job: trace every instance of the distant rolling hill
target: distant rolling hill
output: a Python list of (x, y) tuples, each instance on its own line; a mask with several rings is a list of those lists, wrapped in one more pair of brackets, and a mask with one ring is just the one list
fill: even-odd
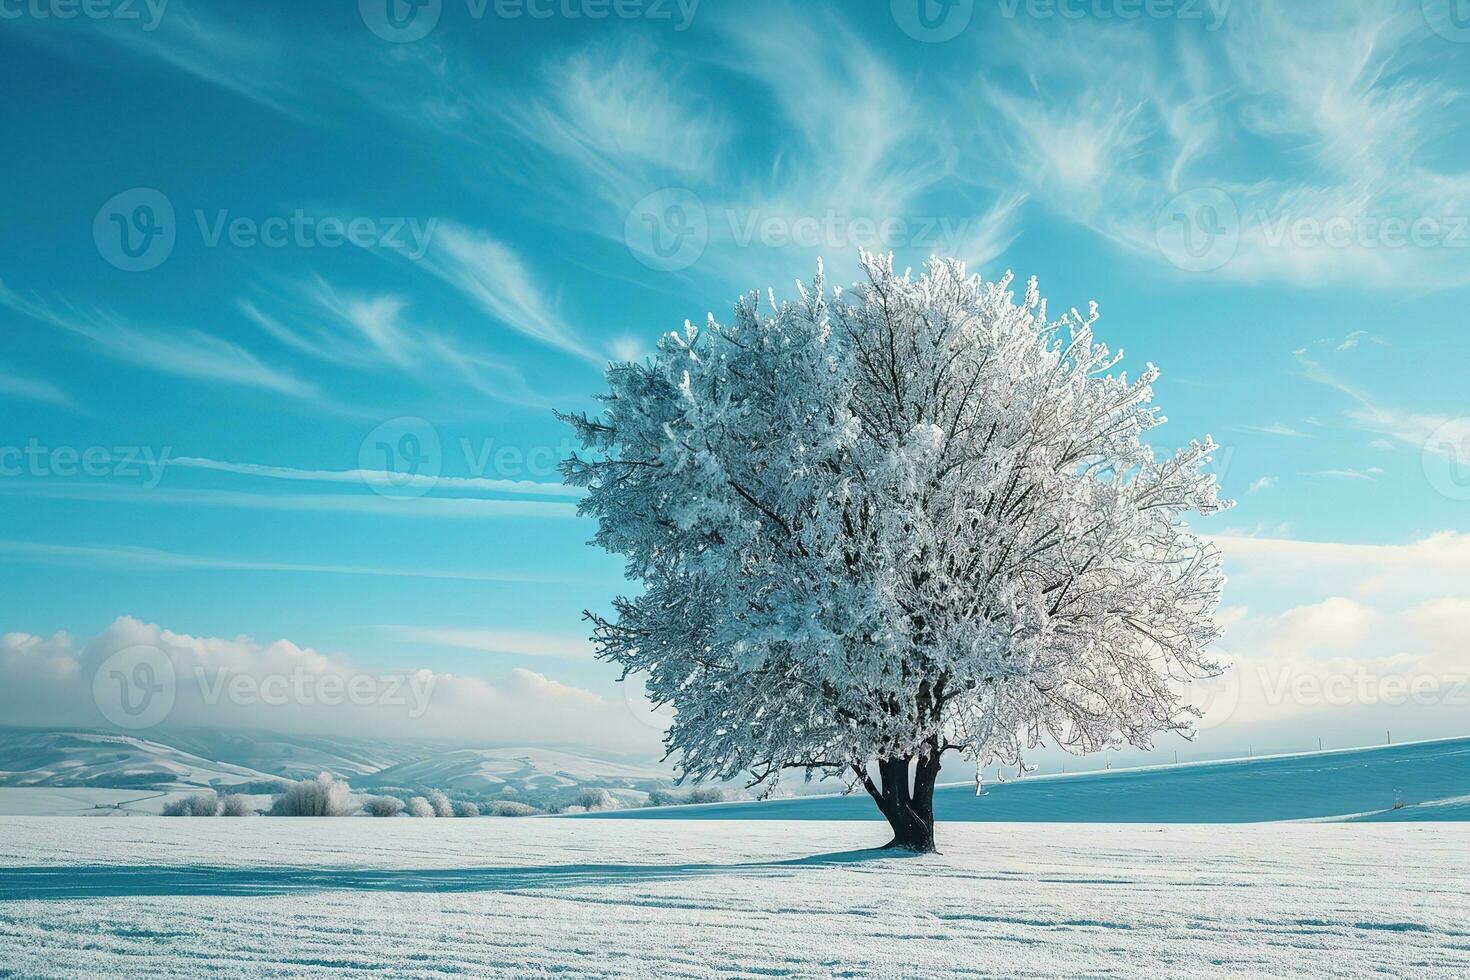
[[(1164, 823), (1228, 823), (1335, 818), (1359, 820), (1470, 820), (1470, 737), (1360, 749), (1031, 778), (986, 786), (986, 795), (976, 797), (973, 784), (944, 785), (935, 792), (937, 821)], [(586, 814), (577, 818), (835, 820), (881, 820), (875, 806), (864, 792), (846, 796), (822, 796)]]
[(122, 789), (175, 789), (205, 786), (215, 783), (242, 783), (269, 778), (265, 772), (200, 756), (168, 744), (135, 736), (84, 731), (36, 731), (9, 729), (0, 734), (0, 787), (102, 787)]
[(424, 791), (439, 789), (457, 797), (565, 805), (581, 788), (605, 788), (626, 805), (641, 805), (648, 789), (668, 784), (674, 774), (668, 766), (596, 753), (540, 748), (467, 748), (439, 743), (287, 735), (262, 731), (151, 731), (144, 736), (91, 730), (0, 728), (0, 790), (6, 793), (0, 812), (19, 813), (61, 812), (52, 801), (71, 802), (77, 794), (16, 795), (22, 791), (77, 789), (178, 792), (210, 787), (269, 797), (284, 780), (310, 778), (325, 771), (347, 780), (355, 791)]
[(671, 773), (666, 767), (552, 749), (510, 748), (451, 750), (397, 765), (353, 783), (362, 786), (430, 786), (477, 795), (513, 795), (544, 793), (584, 786), (617, 789), (643, 789), (669, 780)]

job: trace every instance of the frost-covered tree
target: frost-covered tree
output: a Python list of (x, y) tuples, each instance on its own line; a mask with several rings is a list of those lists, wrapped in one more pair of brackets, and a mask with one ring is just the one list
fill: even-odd
[(451, 802), (443, 791), (433, 790), (428, 793), (427, 799), (436, 817), (453, 817), (454, 813)]
[(1164, 420), (1151, 405), (1154, 367), (1133, 379), (1113, 371), (1121, 358), (1093, 337), (1096, 308), (1051, 319), (1033, 281), (1018, 301), (1009, 279), (984, 283), (955, 261), (931, 260), (920, 277), (894, 271), (891, 257), (864, 254), (865, 282), (828, 294), (821, 274), (789, 304), (751, 293), (736, 304), (732, 322), (668, 333), (648, 362), (611, 364), (600, 416), (566, 415), (584, 446), (561, 466), (567, 482), (587, 488), (580, 509), (600, 522), (594, 543), (623, 556), (642, 593), (614, 600), (615, 617), (592, 615), (599, 655), (643, 676), (652, 701), (676, 709), (665, 743), (687, 778), (729, 779), (744, 771), (769, 788), (784, 770), (843, 775), (869, 792), (894, 830), (893, 846), (933, 849), (933, 791), (944, 752), (1014, 764), (1048, 740), (1079, 754), (1127, 743), (1144, 748), (1158, 732), (1189, 732), (1198, 712), (1180, 701), (1180, 680), (1217, 671), (1204, 652), (1218, 634), (1212, 620), (1222, 582), (1219, 553), (1192, 533), (1181, 516), (1226, 507), (1205, 468), (1215, 447), (1208, 437), (1160, 460), (1142, 438)]
[(209, 791), (194, 794), (171, 801), (165, 804), (161, 812), (163, 816), (220, 816), (220, 801), (216, 793)]
[(219, 799), (219, 815), (226, 817), (243, 817), (252, 815), (254, 811), (248, 799), (241, 794), (226, 794)]
[(588, 811), (597, 811), (618, 809), (620, 805), (619, 801), (607, 790), (602, 788), (584, 788), (577, 793), (574, 804)]
[(361, 808), (361, 801), (352, 794), (349, 784), (324, 771), (315, 779), (297, 781), (288, 784), (284, 791), (274, 798), (270, 814), (274, 816), (336, 817), (351, 816)]
[(363, 809), (369, 816), (383, 818), (398, 816), (404, 809), (404, 803), (401, 799), (391, 796), (372, 796), (364, 800)]

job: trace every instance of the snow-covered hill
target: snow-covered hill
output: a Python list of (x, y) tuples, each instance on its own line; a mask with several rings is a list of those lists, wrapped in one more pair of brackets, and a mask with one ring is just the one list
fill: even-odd
[[(941, 786), (934, 797), (937, 821), (1093, 822), (1142, 823), (1224, 823), (1332, 818), (1414, 820), (1470, 820), (1470, 739), (1453, 739), (1370, 748), (1032, 778), (987, 786), (985, 795), (976, 797), (974, 783)], [(880, 820), (879, 814), (866, 793), (845, 796), (823, 796), (591, 814), (587, 817), (693, 819)]]
[(270, 778), (259, 770), (202, 757), (168, 744), (133, 736), (81, 731), (32, 731), (9, 729), (0, 734), (0, 787), (103, 787), (117, 789), (181, 789), (215, 784), (235, 784)]
[[(150, 732), (148, 737), (83, 730), (36, 730), (0, 728), (0, 801), (0, 814), (68, 813), (87, 803), (72, 794), (38, 794), (40, 789), (126, 790), (130, 794), (233, 787), (244, 793), (269, 794), (285, 779), (309, 778), (325, 770), (347, 780), (355, 790), (391, 789), (418, 792), (439, 789), (457, 797), (519, 800), (539, 805), (566, 804), (580, 788), (606, 788), (627, 805), (640, 805), (646, 791), (673, 778), (670, 767), (611, 756), (543, 748), (465, 748), (435, 743), (398, 742), (356, 738), (290, 736), (267, 732)], [(105, 793), (96, 800), (110, 805), (116, 797)], [(146, 812), (149, 807), (128, 807), (135, 812)]]
[(669, 768), (544, 748), (456, 749), (389, 768), (353, 783), (359, 786), (429, 786), (476, 795), (517, 795), (549, 792), (583, 786), (608, 788), (639, 789), (670, 779)]

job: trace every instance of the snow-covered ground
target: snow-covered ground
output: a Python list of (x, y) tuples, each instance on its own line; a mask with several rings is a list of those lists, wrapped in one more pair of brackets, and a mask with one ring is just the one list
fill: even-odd
[(1457, 824), (1304, 824), (1175, 826), (961, 823), (940, 826), (941, 855), (907, 858), (860, 850), (885, 838), (874, 822), (501, 820), (429, 821), (311, 820), (85, 820), (0, 818), (0, 976), (228, 975), (233, 976), (809, 976), (902, 977), (1106, 975), (1135, 976), (1463, 976), (1470, 972), (1470, 836)]

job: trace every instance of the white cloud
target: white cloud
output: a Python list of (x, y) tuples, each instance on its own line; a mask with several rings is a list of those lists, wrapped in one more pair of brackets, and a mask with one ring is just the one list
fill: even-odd
[(1219, 683), (1203, 739), (1233, 746), (1253, 739), (1258, 744), (1310, 746), (1318, 736), (1337, 746), (1380, 742), (1388, 728), (1399, 738), (1463, 735), (1463, 720), (1470, 709), (1470, 534), (1443, 532), (1406, 545), (1355, 545), (1227, 536), (1212, 538), (1223, 552), (1231, 582), (1226, 597), (1244, 590), (1269, 602), (1285, 596), (1329, 596), (1265, 613), (1236, 605), (1222, 610), (1219, 619), (1224, 631), (1218, 654), (1234, 666)]
[(1351, 544), (1212, 534), (1211, 539), (1221, 548), (1232, 583), (1238, 580), (1269, 590), (1273, 582), (1307, 594), (1364, 597), (1399, 596), (1417, 600), (1470, 589), (1470, 534), (1444, 530), (1409, 544), (1395, 545)]
[(1270, 476), (1264, 476), (1252, 482), (1248, 490), (1251, 493), (1259, 492), (1268, 489), (1277, 484), (1277, 478)]
[(617, 751), (656, 751), (658, 736), (623, 703), (519, 667), (493, 679), (436, 672), (411, 666), (383, 671), (367, 670), (343, 654), (326, 654), (284, 639), (271, 642), (186, 635), (124, 616), (79, 647), (65, 633), (46, 639), (18, 632), (0, 636), (0, 714), (18, 724), (107, 726), (111, 678), (102, 675), (100, 699), (94, 695), (94, 678), (112, 654), (140, 647), (147, 651), (150, 683), (166, 684), (173, 704), (159, 724), (172, 727), (247, 728), (293, 733), (432, 738), (477, 745), (569, 745)]

